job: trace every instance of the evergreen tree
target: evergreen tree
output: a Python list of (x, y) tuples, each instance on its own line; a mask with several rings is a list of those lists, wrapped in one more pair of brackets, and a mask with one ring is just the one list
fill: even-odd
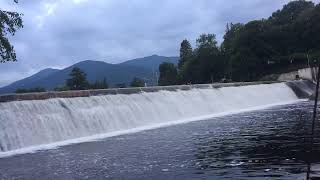
[(179, 70), (182, 70), (185, 63), (191, 61), (192, 59), (193, 51), (191, 45), (188, 40), (183, 40), (180, 47), (180, 57), (178, 65)]
[(71, 78), (69, 80), (68, 78), (66, 83), (68, 87), (72, 90), (83, 90), (87, 89), (89, 84), (86, 78), (86, 75), (80, 68), (77, 67), (73, 68), (70, 74), (69, 74)]

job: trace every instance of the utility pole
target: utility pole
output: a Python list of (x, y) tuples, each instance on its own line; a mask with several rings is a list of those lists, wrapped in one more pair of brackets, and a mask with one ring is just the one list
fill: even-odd
[[(320, 66), (319, 62), (317, 62), (318, 68), (317, 79), (315, 95), (315, 99), (313, 111), (312, 125), (311, 136), (310, 148), (310, 152), (312, 155), (313, 147), (314, 135), (315, 127), (315, 123), (317, 116), (317, 110), (318, 102), (319, 92), (320, 70)], [(308, 166), (307, 175), (306, 179), (308, 180), (310, 179), (311, 167), (311, 162), (309, 162)]]

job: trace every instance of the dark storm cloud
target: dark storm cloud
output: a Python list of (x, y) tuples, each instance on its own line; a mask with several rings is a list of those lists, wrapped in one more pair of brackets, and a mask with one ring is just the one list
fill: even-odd
[(5, 3), (1, 1), (0, 5), (3, 9), (14, 10), (24, 13), (24, 21), (25, 27), (11, 39), (16, 49), (19, 61), (14, 63), (0, 64), (0, 86), (31, 74), (44, 68), (51, 67), (62, 68), (82, 60), (89, 59), (102, 60), (108, 62), (115, 63), (129, 59), (156, 54), (169, 56), (178, 55), (179, 44), (184, 38), (188, 38), (194, 43), (196, 38), (202, 33), (216, 33), (219, 41), (221, 43), (226, 23), (231, 22), (246, 22), (250, 20), (268, 17), (274, 11), (281, 7), (290, 0), (236, 0), (164, 0), (160, 1), (148, 0), (32, 0), (20, 0), (17, 6), (9, 0)]

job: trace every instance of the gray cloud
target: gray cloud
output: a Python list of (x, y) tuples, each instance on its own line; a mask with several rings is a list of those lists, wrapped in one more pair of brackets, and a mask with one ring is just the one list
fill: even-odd
[(196, 38), (202, 33), (215, 33), (221, 43), (226, 23), (231, 22), (245, 22), (255, 19), (266, 18), (290, 0), (279, 0), (275, 1), (265, 0), (189, 0), (163, 0), (159, 1), (149, 0), (36, 0), (21, 0), (17, 5), (8, 0), (0, 3), (0, 8), (22, 12), (25, 26), (11, 39), (16, 49), (19, 61), (0, 64), (0, 86), (4, 85), (48, 67), (62, 68), (82, 60), (90, 59), (102, 60), (111, 63), (117, 63), (129, 59), (156, 54), (170, 56), (178, 55), (179, 42), (186, 38), (194, 43)]

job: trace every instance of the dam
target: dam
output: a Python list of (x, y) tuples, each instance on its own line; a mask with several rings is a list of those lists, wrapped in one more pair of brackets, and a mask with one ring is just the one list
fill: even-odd
[[(312, 170), (314, 175), (320, 175), (320, 159), (318, 155), (320, 151), (320, 139), (316, 138), (313, 152), (305, 152), (309, 142), (305, 139), (311, 127), (310, 117), (313, 103), (307, 99), (314, 91), (314, 84), (310, 81), (291, 81), (287, 82), (270, 82), (217, 84), (140, 88), (61, 92), (52, 92), (29, 94), (14, 94), (1, 96), (0, 111), (0, 179), (137, 179), (224, 179), (247, 179), (251, 176), (255, 179), (276, 178), (291, 180), (291, 179), (304, 179), (308, 157), (312, 156)], [(318, 123), (315, 132), (320, 133)]]
[(208, 119), (214, 117), (258, 109), (284, 104), (296, 102), (311, 95), (314, 87), (312, 83), (308, 81), (294, 81), (292, 82), (277, 82), (216, 84), (184, 86), (180, 86), (102, 90), (90, 91), (58, 92), (54, 94), (51, 92), (44, 93), (8, 95), (0, 96), (0, 144), (0, 155), (5, 153), (22, 149), (32, 149), (41, 146), (47, 146), (51, 144), (62, 145), (72, 142), (81, 142), (93, 138), (100, 138), (112, 136), (124, 133), (132, 132), (199, 120)]

